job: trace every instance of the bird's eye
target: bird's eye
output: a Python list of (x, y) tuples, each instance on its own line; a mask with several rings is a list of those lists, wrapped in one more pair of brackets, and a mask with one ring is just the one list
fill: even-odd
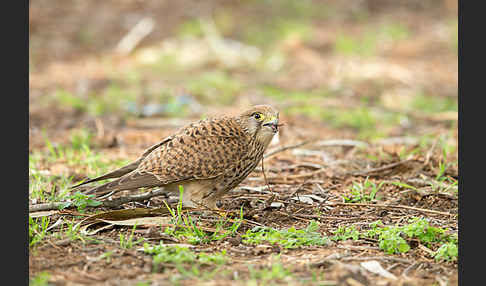
[(255, 119), (260, 120), (262, 119), (262, 117), (261, 113), (255, 113), (253, 116)]

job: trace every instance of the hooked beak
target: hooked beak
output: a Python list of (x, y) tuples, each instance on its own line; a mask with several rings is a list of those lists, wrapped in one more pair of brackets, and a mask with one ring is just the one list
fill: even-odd
[(267, 126), (271, 128), (273, 133), (277, 133), (278, 131), (278, 121), (279, 120), (275, 119), (273, 120), (272, 120), (263, 124), (263, 126)]

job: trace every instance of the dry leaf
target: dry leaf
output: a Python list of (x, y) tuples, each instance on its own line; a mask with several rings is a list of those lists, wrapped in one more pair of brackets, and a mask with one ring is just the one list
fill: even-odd
[(375, 260), (370, 260), (372, 261), (367, 261), (363, 262), (360, 264), (363, 268), (372, 273), (377, 274), (383, 277), (395, 280), (397, 279), (396, 276), (386, 270), (381, 266), (379, 262)]

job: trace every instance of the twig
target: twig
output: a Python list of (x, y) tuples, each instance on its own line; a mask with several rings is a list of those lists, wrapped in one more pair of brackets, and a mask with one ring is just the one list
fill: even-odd
[(284, 146), (280, 148), (273, 150), (264, 155), (263, 158), (267, 158), (276, 154), (290, 149), (297, 148), (301, 146), (305, 145), (312, 142), (316, 141), (315, 139), (313, 140), (307, 140), (296, 144)]
[(49, 240), (46, 240), (49, 244), (58, 250), (61, 250), (61, 247), (57, 246), (56, 244), (52, 242), (48, 239)]
[(327, 264), (334, 264), (335, 262), (339, 260), (344, 261), (351, 261), (353, 260), (358, 261), (379, 260), (384, 261), (382, 260), (387, 260), (402, 263), (410, 264), (413, 262), (411, 261), (406, 259), (394, 257), (384, 256), (377, 256), (359, 257), (355, 256), (353, 257), (349, 257), (337, 255), (334, 257), (326, 258), (316, 262), (308, 264), (310, 265), (308, 266), (315, 267), (320, 267)]
[(261, 161), (262, 167), (262, 171), (264, 179), (265, 185), (266, 183), (267, 188), (271, 193), (272, 191), (272, 189), (271, 189), (266, 176), (264, 168), (264, 161), (263, 156)]
[(305, 218), (294, 215), (287, 212), (277, 211), (280, 214), (287, 216), (288, 218), (292, 218), (297, 220), (306, 221), (304, 222), (309, 222), (310, 220)]
[(366, 260), (364, 261), (371, 260), (389, 260), (391, 261), (409, 264), (413, 263), (410, 260), (401, 258), (384, 256), (369, 256), (367, 257), (345, 257), (341, 259), (342, 261), (361, 260)]
[(405, 145), (413, 145), (417, 144), (419, 140), (417, 138), (413, 137), (388, 137), (390, 138), (386, 138), (375, 141), (376, 144), (381, 145), (392, 145), (396, 144)]
[(322, 168), (315, 171), (302, 174), (294, 175), (289, 175), (282, 178), (284, 179), (282, 180), (274, 180), (277, 179), (281, 178), (283, 177), (278, 176), (271, 177), (268, 179), (270, 179), (272, 183), (284, 183), (282, 184), (288, 183), (287, 180), (288, 179), (295, 179), (308, 177), (313, 176), (317, 174), (321, 173), (327, 170), (327, 168)]
[(419, 166), (415, 167), (406, 178), (407, 180), (414, 177), (428, 165), (431, 157), (436, 146), (440, 138), (441, 137), (437, 137), (436, 139), (429, 150), (426, 152), (424, 163)]
[[(381, 249), (378, 247), (368, 246), (356, 245), (358, 246), (348, 245), (337, 245), (336, 247), (341, 249), (352, 250), (356, 250), (360, 251), (361, 250), (377, 250)], [(363, 252), (361, 253), (365, 253), (367, 252)]]
[(116, 47), (116, 52), (125, 55), (129, 54), (141, 41), (145, 37), (152, 32), (155, 23), (153, 19), (149, 17), (146, 17), (139, 21), (119, 42)]
[(263, 194), (278, 195), (280, 194), (271, 191), (267, 191), (268, 186), (264, 186), (261, 188), (256, 188), (248, 186), (242, 186), (239, 188), (240, 190), (235, 189), (229, 192), (232, 193), (241, 194), (241, 190)]
[(440, 138), (441, 137), (437, 137), (433, 144), (426, 154), (425, 160), (423, 164), (423, 167), (427, 166), (427, 165), (429, 162), (433, 152)]
[(333, 140), (323, 140), (316, 143), (316, 145), (320, 147), (329, 146), (341, 146), (360, 147), (368, 147), (369, 145), (368, 143), (361, 141), (345, 139), (335, 139)]
[(404, 160), (386, 165), (381, 167), (368, 169), (363, 171), (346, 172), (345, 174), (348, 175), (359, 175), (364, 176), (362, 175), (367, 175), (370, 173), (378, 172), (393, 168), (397, 166), (401, 165), (414, 160), (415, 159), (408, 159)]
[[(321, 173), (327, 170), (327, 168), (323, 168), (312, 172), (302, 174), (294, 175), (285, 176), (284, 179), (294, 179), (303, 178), (316, 175), (317, 174)], [(278, 178), (276, 177), (275, 177), (273, 178)], [(273, 179), (272, 177), (271, 179)]]
[[(136, 195), (127, 197), (122, 197), (115, 199), (102, 201), (102, 204), (100, 206), (113, 208), (129, 202), (134, 202), (143, 201), (162, 194), (166, 193), (166, 190), (162, 189), (157, 190), (148, 192), (140, 195)], [(29, 212), (41, 211), (48, 210), (57, 210), (66, 202), (54, 202), (52, 203), (48, 203), (40, 204), (29, 206)], [(87, 206), (90, 207), (92, 206)]]
[(29, 206), (29, 212), (43, 211), (50, 210), (57, 210), (65, 203), (61, 202), (54, 202), (52, 203), (45, 203)]
[(358, 220), (371, 219), (375, 220), (379, 217), (364, 216), (344, 217), (340, 216), (320, 215), (315, 215), (299, 214), (295, 214), (293, 215), (297, 217), (308, 218), (318, 219), (335, 220), (345, 221), (354, 220)]
[[(362, 176), (366, 175), (370, 173), (382, 171), (393, 168), (397, 166), (401, 165), (414, 160), (415, 159), (407, 159), (401, 161), (389, 164), (381, 167), (375, 168), (370, 169), (362, 171), (347, 172), (340, 174), (335, 174), (338, 176), (352, 175), (357, 176)], [(328, 169), (326, 168), (322, 168), (315, 171), (302, 174), (295, 175), (291, 175), (283, 177), (285, 180), (290, 179), (298, 179), (313, 176), (324, 172)], [(269, 180), (281, 178), (279, 177), (271, 177)]]
[[(268, 168), (266, 169), (270, 172), (280, 172), (288, 170), (292, 170), (301, 167), (315, 169), (320, 169), (324, 167), (323, 165), (314, 163), (306, 162), (301, 162), (294, 164), (285, 166)], [(262, 171), (261, 168), (262, 167), (257, 167), (253, 170), (260, 172)]]
[(333, 206), (339, 205), (344, 206), (348, 206), (359, 207), (363, 206), (370, 207), (397, 209), (405, 209), (417, 211), (427, 213), (431, 213), (443, 215), (454, 216), (455, 214), (447, 212), (443, 212), (434, 210), (419, 208), (401, 205), (391, 205), (377, 204), (355, 203), (347, 203), (331, 202), (326, 204), (326, 205)]
[(406, 278), (408, 278), (408, 276), (407, 276), (410, 270), (414, 269), (415, 268), (420, 264), (423, 262), (416, 262), (412, 264), (405, 269), (403, 271), (401, 275)]
[(95, 124), (97, 131), (97, 135), (95, 136), (99, 139), (103, 138), (105, 133), (104, 128), (102, 121), (98, 118), (95, 118)]

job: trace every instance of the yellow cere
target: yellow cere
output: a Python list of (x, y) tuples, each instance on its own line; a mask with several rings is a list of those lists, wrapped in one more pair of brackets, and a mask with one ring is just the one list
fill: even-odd
[(275, 116), (271, 116), (268, 121), (268, 122), (272, 121), (276, 121), (277, 119), (277, 117)]

